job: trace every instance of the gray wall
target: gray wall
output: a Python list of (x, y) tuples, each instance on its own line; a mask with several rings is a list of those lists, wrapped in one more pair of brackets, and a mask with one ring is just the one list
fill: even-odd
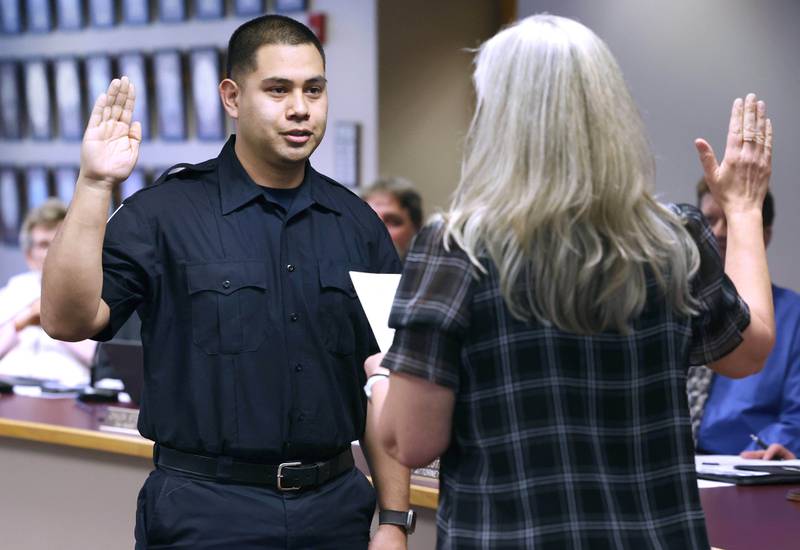
[(574, 18), (588, 26), (604, 39), (618, 59), (645, 121), (657, 160), (657, 190), (663, 201), (694, 202), (694, 186), (701, 173), (693, 143), (695, 137), (709, 139), (719, 158), (723, 153), (731, 99), (753, 91), (766, 101), (775, 127), (775, 151), (771, 187), (776, 199), (776, 220), (769, 258), (773, 280), (778, 284), (800, 290), (800, 268), (795, 251), (794, 236), (800, 234), (800, 218), (796, 214), (800, 198), (797, 176), (800, 171), (800, 110), (797, 102), (800, 96), (800, 35), (796, 26), (800, 20), (800, 2), (793, 0), (746, 1), (742, 0), (674, 0), (670, 2), (649, 0), (518, 0), (518, 17), (544, 12)]

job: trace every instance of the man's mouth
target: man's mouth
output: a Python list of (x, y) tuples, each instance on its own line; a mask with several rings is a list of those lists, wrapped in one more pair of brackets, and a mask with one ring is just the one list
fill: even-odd
[(310, 137), (313, 135), (311, 131), (305, 130), (290, 130), (282, 134), (286, 140), (293, 144), (298, 144), (302, 145), (309, 141)]

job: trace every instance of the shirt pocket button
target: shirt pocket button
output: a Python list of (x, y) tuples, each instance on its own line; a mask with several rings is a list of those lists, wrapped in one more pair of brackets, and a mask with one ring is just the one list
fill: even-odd
[(229, 289), (231, 285), (231, 282), (228, 280), (226, 280), (222, 282), (222, 287), (225, 289)]

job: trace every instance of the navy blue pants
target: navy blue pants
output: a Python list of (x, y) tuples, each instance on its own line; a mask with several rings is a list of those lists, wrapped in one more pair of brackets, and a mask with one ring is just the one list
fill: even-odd
[(364, 475), (355, 467), (318, 488), (295, 492), (283, 492), (259, 486), (220, 483), (187, 476), (167, 469), (157, 468), (149, 476), (139, 493), (135, 528), (136, 550), (173, 549), (224, 549), (228, 550), (283, 549), (329, 549), (333, 550), (366, 549), (369, 542), (369, 530), (376, 500), (374, 489)]

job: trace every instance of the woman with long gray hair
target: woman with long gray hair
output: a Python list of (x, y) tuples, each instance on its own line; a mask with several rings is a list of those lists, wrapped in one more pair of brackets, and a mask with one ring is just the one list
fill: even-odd
[(772, 131), (763, 103), (752, 94), (733, 103), (724, 160), (719, 164), (707, 141), (695, 141), (711, 192), (724, 208), (729, 225), (727, 255), (724, 266), (704, 218), (695, 207), (659, 204), (653, 197), (654, 164), (637, 111), (612, 54), (599, 38), (577, 21), (541, 14), (526, 19), (490, 38), (477, 53), (474, 76), (478, 102), (465, 149), (461, 180), (449, 210), (423, 229), (409, 253), (389, 323), (398, 330), (389, 353), (367, 360), (372, 409), (387, 449), (407, 466), (421, 466), (441, 454), (438, 542), (439, 548), (709, 548), (696, 482), (685, 388), (688, 365), (705, 364), (726, 376), (741, 377), (758, 371), (770, 351), (775, 333), (766, 257), (761, 232), (761, 206), (770, 175)]

